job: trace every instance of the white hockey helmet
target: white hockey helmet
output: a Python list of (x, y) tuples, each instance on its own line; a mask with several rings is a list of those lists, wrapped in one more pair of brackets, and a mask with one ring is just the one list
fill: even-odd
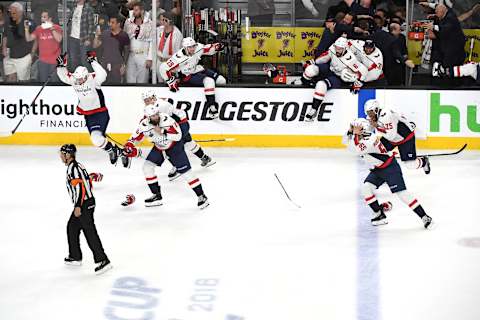
[(156, 96), (155, 91), (150, 89), (151, 90), (147, 90), (143, 92), (142, 93), (142, 99), (143, 101), (150, 98), (155, 97), (156, 99)]
[(159, 113), (160, 111), (157, 105), (147, 105), (144, 110), (145, 116), (150, 117)]
[(348, 39), (342, 36), (335, 41), (334, 45), (337, 56), (341, 56), (345, 53), (346, 49), (348, 46)]
[[(379, 114), (382, 109), (378, 100), (374, 99), (369, 99), (371, 100), (367, 100), (364, 105), (364, 111), (366, 115), (369, 115), (369, 113), (374, 112), (377, 118)], [(377, 119), (372, 119), (375, 120)]]
[(72, 75), (78, 84), (81, 84), (85, 82), (89, 74), (89, 72), (87, 68), (83, 66), (78, 66)]
[(182, 40), (182, 47), (185, 48), (195, 46), (197, 44), (195, 40), (191, 37), (187, 37)]
[(373, 130), (373, 129), (368, 120), (364, 118), (356, 118), (351, 122), (351, 126), (354, 127), (356, 127), (361, 126), (363, 130), (361, 134), (363, 136), (369, 136), (372, 134)]

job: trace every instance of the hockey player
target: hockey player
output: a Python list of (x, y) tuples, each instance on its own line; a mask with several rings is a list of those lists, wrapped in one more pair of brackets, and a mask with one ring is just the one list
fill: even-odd
[(397, 147), (399, 151), (401, 159), (409, 169), (418, 169), (422, 168), (426, 174), (429, 174), (431, 170), (429, 160), (427, 156), (417, 157), (416, 153), (415, 134), (415, 124), (407, 119), (402, 115), (392, 110), (381, 107), (379, 102), (375, 99), (365, 101), (364, 110), (372, 126), (375, 128), (378, 135), (385, 138), (384, 145), (389, 151)]
[(436, 64), (436, 73), (438, 76), (445, 77), (453, 78), (464, 77), (470, 77), (475, 80), (477, 85), (480, 85), (480, 63), (470, 62), (460, 66), (448, 67), (444, 67)]
[(77, 111), (84, 116), (91, 140), (94, 145), (108, 152), (111, 164), (116, 164), (120, 150), (113, 144), (106, 139), (106, 132), (110, 117), (105, 103), (105, 99), (100, 85), (106, 80), (107, 74), (100, 64), (96, 60), (95, 52), (89, 51), (87, 54), (87, 60), (91, 65), (94, 71), (92, 74), (85, 67), (81, 66), (77, 67), (74, 73), (70, 73), (67, 69), (67, 54), (61, 55), (57, 58), (57, 73), (61, 81), (66, 84), (71, 85), (77, 94), (79, 101)]
[(365, 80), (368, 72), (367, 68), (362, 64), (348, 48), (348, 40), (344, 37), (339, 37), (330, 48), (306, 67), (302, 77), (302, 83), (309, 85), (317, 79), (320, 80), (316, 82), (313, 100), (313, 106), (306, 112), (305, 121), (313, 121), (317, 115), (322, 102), (328, 89), (341, 87), (344, 83), (352, 83), (351, 88), (351, 92), (356, 93), (359, 91)]
[(370, 172), (364, 181), (362, 188), (362, 194), (366, 203), (372, 209), (374, 213), (371, 220), (372, 225), (376, 226), (388, 223), (385, 212), (391, 210), (392, 206), (390, 202), (379, 204), (374, 191), (386, 182), (389, 187), (391, 192), (412, 209), (422, 220), (424, 227), (428, 230), (432, 225), (432, 218), (427, 215), (425, 211), (416, 198), (407, 191), (403, 177), (401, 168), (395, 158), (395, 153), (388, 152), (383, 143), (386, 139), (372, 135), (370, 124), (366, 119), (356, 119), (352, 123), (345, 137), (349, 150), (359, 154), (369, 166)]
[(350, 49), (354, 54), (357, 59), (367, 68), (367, 74), (365, 77), (365, 82), (367, 82), (369, 86), (373, 86), (386, 85), (383, 72), (383, 55), (381, 51), (377, 48), (372, 40), (348, 40), (348, 45)]
[(167, 61), (161, 64), (160, 69), (161, 76), (167, 83), (172, 92), (179, 91), (179, 83), (187, 83), (196, 86), (203, 86), (206, 98), (206, 107), (208, 108), (210, 117), (214, 118), (218, 117), (218, 106), (215, 99), (215, 85), (226, 85), (226, 79), (221, 75), (214, 71), (209, 69), (205, 69), (199, 63), (203, 55), (212, 55), (223, 50), (224, 46), (222, 43), (217, 43), (205, 45), (197, 42), (191, 37), (183, 38), (182, 45), (183, 48), (174, 55)]
[(153, 105), (148, 105), (145, 109), (146, 118), (141, 121), (138, 128), (125, 145), (124, 152), (128, 157), (136, 157), (140, 154), (135, 144), (141, 142), (145, 137), (154, 144), (143, 165), (143, 169), (147, 183), (153, 195), (145, 200), (145, 205), (148, 207), (162, 205), (162, 200), (161, 191), (155, 171), (155, 166), (161, 166), (167, 158), (176, 168), (196, 194), (198, 198), (198, 207), (202, 209), (209, 205), (207, 197), (204, 193), (199, 179), (193, 176), (190, 163), (184, 149), (184, 144), (182, 140), (182, 133), (180, 127), (173, 118), (161, 112), (157, 106)]
[[(158, 99), (154, 91), (149, 89), (142, 94), (142, 99), (145, 105), (144, 110), (153, 105), (159, 107), (159, 112), (167, 114), (175, 120), (179, 124), (182, 134), (182, 139), (184, 146), (201, 160), (201, 166), (206, 168), (215, 164), (216, 162), (212, 160), (196, 142), (192, 138), (189, 131), (190, 129), (190, 125), (185, 111), (174, 107), (173, 105), (164, 99)], [(171, 182), (180, 176), (180, 174), (174, 166), (168, 175)]]

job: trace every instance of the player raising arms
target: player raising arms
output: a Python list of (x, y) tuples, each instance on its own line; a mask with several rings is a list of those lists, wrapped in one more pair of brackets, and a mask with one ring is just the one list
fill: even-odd
[[(175, 107), (165, 99), (158, 99), (154, 91), (149, 89), (142, 94), (142, 99), (144, 103), (144, 111), (149, 106), (156, 106), (159, 108), (159, 112), (167, 114), (175, 120), (179, 124), (182, 134), (182, 140), (186, 148), (201, 160), (201, 167), (209, 167), (216, 163), (204, 151), (192, 138), (189, 131), (190, 129), (190, 125), (185, 111)], [(168, 175), (171, 182), (181, 175), (174, 166)]]
[(84, 115), (86, 123), (93, 145), (103, 149), (108, 152), (111, 164), (116, 164), (120, 152), (119, 148), (106, 139), (106, 131), (110, 119), (104, 96), (100, 86), (106, 79), (107, 73), (97, 61), (94, 52), (90, 50), (87, 54), (87, 60), (91, 65), (94, 71), (92, 74), (83, 66), (78, 66), (72, 74), (67, 69), (67, 55), (63, 54), (57, 58), (57, 73), (61, 81), (66, 84), (71, 85), (77, 94), (79, 101), (77, 108), (77, 112)]
[(154, 144), (145, 161), (143, 167), (143, 171), (148, 185), (153, 195), (145, 200), (145, 205), (148, 207), (162, 205), (162, 197), (160, 188), (155, 171), (156, 166), (161, 166), (166, 159), (172, 163), (196, 194), (198, 198), (198, 206), (201, 210), (209, 205), (208, 200), (204, 192), (199, 179), (193, 176), (190, 163), (184, 149), (184, 144), (182, 140), (182, 133), (179, 125), (173, 118), (164, 113), (161, 113), (157, 105), (148, 105), (145, 109), (145, 117), (140, 123), (139, 127), (124, 146), (124, 154), (129, 157), (135, 157), (139, 156), (139, 152), (135, 144), (141, 142), (145, 137)]
[(410, 121), (402, 115), (392, 110), (381, 107), (380, 103), (375, 99), (370, 99), (365, 102), (364, 109), (370, 123), (376, 130), (377, 135), (385, 138), (384, 145), (389, 151), (397, 147), (400, 153), (400, 157), (401, 159), (409, 169), (418, 169), (422, 168), (427, 175), (431, 172), (429, 159), (425, 156), (421, 157), (417, 157), (416, 153), (415, 134), (415, 123)]
[(206, 106), (209, 111), (210, 118), (217, 118), (219, 113), (218, 106), (215, 100), (215, 85), (226, 85), (226, 80), (223, 76), (212, 70), (206, 69), (199, 63), (203, 55), (212, 55), (223, 50), (224, 46), (222, 43), (206, 44), (197, 43), (191, 36), (183, 39), (182, 44), (183, 48), (172, 56), (169, 60), (161, 64), (160, 69), (160, 74), (167, 83), (171, 91), (175, 92), (179, 90), (179, 83), (187, 83), (196, 86), (203, 86), (206, 99)]
[(395, 153), (388, 152), (383, 144), (386, 140), (373, 135), (369, 122), (365, 119), (357, 119), (352, 122), (345, 138), (349, 149), (362, 157), (365, 162), (369, 165), (370, 172), (364, 181), (362, 188), (362, 192), (365, 201), (374, 212), (371, 222), (375, 226), (387, 223), (387, 218), (384, 212), (391, 210), (392, 206), (390, 202), (380, 204), (376, 198), (375, 192), (382, 184), (387, 183), (390, 189), (399, 199), (410, 207), (422, 220), (424, 227), (428, 230), (432, 225), (432, 218), (428, 216), (416, 198), (407, 191), (403, 177), (402, 170), (395, 158)]

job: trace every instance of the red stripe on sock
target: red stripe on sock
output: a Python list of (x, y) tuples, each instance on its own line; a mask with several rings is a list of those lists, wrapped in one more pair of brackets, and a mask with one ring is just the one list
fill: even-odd
[(369, 201), (375, 198), (375, 195), (370, 196), (372, 197), (365, 198), (365, 201)]
[(410, 207), (414, 206), (414, 205), (418, 202), (416, 198), (415, 200), (410, 203), (409, 206)]
[(146, 177), (146, 180), (149, 181), (157, 179), (157, 177), (155, 176), (153, 177)]
[(194, 185), (194, 184), (199, 182), (199, 179), (197, 179), (199, 178), (195, 179), (190, 182), (189, 183), (190, 186)]

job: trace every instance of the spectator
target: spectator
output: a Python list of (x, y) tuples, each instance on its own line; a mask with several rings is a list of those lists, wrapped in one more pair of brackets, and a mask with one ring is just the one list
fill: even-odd
[[(3, 38), (5, 35), (5, 29), (6, 25), (5, 16), (5, 10), (4, 6), (0, 4), (0, 44), (3, 43)], [(3, 51), (4, 50), (0, 51), (0, 81), (4, 81), (5, 77), (3, 65), (4, 56), (3, 55)]]
[(49, 16), (51, 17), (52, 23), (58, 24), (58, 7), (59, 1), (57, 0), (32, 0), (31, 3), (31, 12), (33, 13), (33, 17), (34, 21), (37, 26), (41, 24), (41, 18), (42, 12), (46, 12), (45, 11), (49, 12)]
[(75, 7), (74, 7), (71, 19), (68, 42), (68, 49), (70, 60), (69, 66), (72, 73), (80, 64), (90, 69), (90, 64), (87, 63), (86, 58), (86, 52), (92, 49), (92, 43), (95, 33), (94, 13), (92, 8), (86, 0), (77, 0)]
[(56, 74), (54, 71), (56, 68), (56, 59), (61, 53), (60, 44), (62, 40), (62, 30), (60, 26), (53, 23), (48, 11), (44, 10), (41, 14), (41, 25), (36, 28), (33, 33), (30, 33), (28, 28), (25, 28), (25, 37), (27, 41), (36, 41), (37, 45), (33, 46), (38, 48), (39, 53), (38, 72), (39, 81), (45, 82), (50, 74), (54, 74), (52, 77), (56, 78)]
[(155, 26), (152, 20), (146, 17), (143, 4), (139, 3), (135, 3), (133, 6), (133, 16), (125, 21), (124, 31), (128, 34), (130, 41), (130, 53), (127, 65), (127, 83), (147, 83), (149, 78), (149, 71), (152, 67), (153, 49), (153, 38), (155, 35)]
[(369, 17), (373, 17), (375, 14), (375, 10), (371, 0), (360, 0), (358, 3), (354, 0), (344, 0), (345, 3), (349, 6), (352, 13), (362, 18)]
[(346, 2), (342, 0), (337, 5), (333, 5), (328, 8), (327, 15), (326, 19), (333, 18), (335, 18), (339, 12), (343, 13), (344, 14), (348, 13), (351, 11), (349, 6)]
[(124, 77), (126, 73), (126, 67), (128, 59), (130, 40), (127, 34), (122, 29), (121, 22), (121, 18), (117, 16), (113, 17), (110, 17), (109, 22), (110, 30), (106, 30), (100, 33), (99, 29), (93, 43), (94, 48), (102, 47), (103, 51), (100, 61), (101, 65), (107, 72), (106, 84), (114, 83), (118, 84), (123, 82)]
[(157, 57), (157, 70), (158, 68), (157, 76), (159, 84), (164, 81), (160, 74), (160, 66), (162, 62), (166, 62), (172, 55), (179, 51), (182, 47), (182, 43), (183, 37), (182, 33), (173, 23), (173, 16), (170, 12), (166, 12), (161, 14), (159, 18), (160, 25), (157, 29), (158, 40)]
[(30, 74), (33, 54), (32, 51), (32, 44), (26, 41), (25, 36), (25, 29), (29, 27), (29, 21), (27, 21), (23, 18), (24, 10), (22, 5), (18, 2), (14, 2), (9, 6), (10, 20), (9, 24), (6, 29), (6, 33), (3, 39), (2, 48), (4, 57), (4, 69), (7, 81), (13, 82), (20, 81), (26, 81), (30, 79)]
[(98, 0), (89, 0), (89, 3), (92, 8), (94, 15), (94, 23), (96, 27), (100, 26), (101, 31), (105, 30), (107, 28), (109, 20), (107, 15), (105, 6), (103, 2)]
[(428, 25), (427, 29), (430, 33), (430, 37), (433, 39), (432, 48), (432, 60), (434, 63), (434, 67), (432, 71), (435, 77), (436, 70), (435, 65), (441, 64), (444, 67), (451, 67), (463, 64), (466, 56), (464, 48), (465, 46), (466, 39), (457, 17), (453, 10), (448, 8), (444, 4), (439, 4), (435, 10), (435, 21)]
[(405, 83), (405, 70), (404, 66), (411, 68), (415, 67), (412, 60), (408, 60), (408, 52), (406, 44), (406, 37), (402, 33), (400, 24), (396, 23), (391, 23), (389, 27), (389, 32), (394, 38), (392, 45), (392, 49), (389, 53), (391, 56), (387, 78), (389, 85), (401, 85)]
[(251, 25), (254, 26), (273, 26), (273, 16), (275, 13), (275, 6), (273, 0), (248, 0), (248, 16), (250, 17)]

